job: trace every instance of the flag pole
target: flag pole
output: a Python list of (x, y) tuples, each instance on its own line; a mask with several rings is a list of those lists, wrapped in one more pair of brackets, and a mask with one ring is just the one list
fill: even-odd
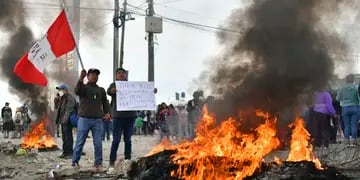
[(85, 70), (81, 56), (79, 51), (79, 47), (77, 42), (74, 36), (73, 30), (71, 25), (68, 20), (68, 16), (65, 8), (65, 1), (63, 0), (62, 3), (63, 1), (62, 9), (63, 9), (66, 16), (66, 18), (68, 22), (69, 26), (71, 30), (71, 33), (75, 43), (75, 47), (77, 55), (78, 55), (80, 64), (82, 68), (82, 70)]

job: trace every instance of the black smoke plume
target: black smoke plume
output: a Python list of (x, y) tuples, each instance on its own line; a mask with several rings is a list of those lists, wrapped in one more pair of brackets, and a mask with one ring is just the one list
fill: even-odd
[[(294, 113), (297, 105), (307, 97), (312, 97), (313, 92), (327, 87), (328, 83), (334, 72), (334, 60), (331, 54), (331, 50), (338, 49), (346, 52), (346, 45), (338, 38), (334, 32), (329, 30), (323, 21), (327, 14), (334, 14), (339, 13), (339, 5), (342, 1), (332, 0), (328, 1), (316, 0), (255, 0), (244, 9), (238, 9), (230, 16), (231, 22), (230, 27), (240, 33), (230, 35), (223, 33), (219, 34), (220, 42), (226, 47), (225, 52), (220, 58), (216, 58), (216, 64), (210, 78), (210, 84), (214, 93), (222, 96), (222, 99), (214, 110), (219, 118), (225, 118), (229, 116), (238, 116), (240, 110), (259, 109), (275, 114), (280, 113), (281, 115)], [(322, 6), (325, 4), (332, 4), (329, 6)]]
[(6, 45), (2, 48), (0, 56), (1, 71), (2, 75), (2, 80), (7, 81), (9, 85), (9, 93), (17, 96), (25, 103), (26, 100), (30, 100), (31, 104), (30, 109), (33, 114), (38, 118), (43, 113), (47, 113), (48, 103), (46, 93), (46, 88), (24, 83), (16, 76), (13, 72), (14, 67), (17, 62), (30, 48), (34, 41), (33, 35), (31, 30), (25, 25), (25, 20), (23, 10), (23, 6), (22, 1), (2, 0), (0, 3), (0, 30), (9, 35), (9, 38)]

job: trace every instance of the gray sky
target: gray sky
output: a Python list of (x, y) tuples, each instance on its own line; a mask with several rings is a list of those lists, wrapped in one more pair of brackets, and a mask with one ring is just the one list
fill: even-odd
[[(207, 60), (216, 55), (221, 51), (215, 33), (199, 30), (175, 23), (163, 22), (163, 33), (156, 35), (155, 58), (155, 85), (159, 91), (157, 95), (157, 102), (173, 102), (175, 98), (175, 92), (180, 92), (185, 91), (187, 94), (187, 98), (191, 98), (191, 94), (197, 87), (192, 83), (206, 67)], [(83, 26), (81, 27), (80, 44), (80, 52), (86, 68), (94, 67), (101, 69), (101, 74), (99, 80), (99, 84), (107, 89), (112, 80), (113, 48), (113, 26), (111, 22), (113, 15), (113, 11), (85, 10), (81, 12), (89, 11), (94, 12), (90, 20), (94, 21), (97, 31), (93, 32)], [(217, 26), (225, 23), (232, 11), (234, 9), (242, 6), (241, 0), (228, 0), (224, 1), (214, 0), (155, 0), (155, 13), (166, 17), (212, 26)], [(144, 17), (135, 15), (136, 20), (127, 22), (126, 29), (124, 67), (129, 70), (129, 80), (134, 81), (147, 81), (147, 46)], [(48, 27), (55, 19), (60, 11), (56, 6), (48, 6), (45, 4), (56, 4), (60, 1), (48, 0), (22, 0), (28, 2), (27, 7), (28, 23), (31, 27), (37, 38), (46, 32)], [(91, 4), (94, 0), (81, 0), (81, 7), (113, 8), (113, 0), (98, 0), (99, 3)], [(17, 100), (7, 92), (8, 88), (6, 83), (0, 81), (0, 86), (5, 88), (0, 88), (0, 105), (7, 101), (13, 102)], [(147, 9), (146, 0), (128, 0), (129, 4), (137, 6), (144, 4), (140, 8)], [(359, 72), (357, 66), (350, 71)], [(82, 23), (90, 19), (81, 19)], [(340, 26), (347, 28), (347, 24)], [(0, 33), (1, 39), (5, 36)], [(128, 8), (134, 10), (133, 6)], [(97, 39), (92, 37), (97, 35)]]
[[(197, 89), (192, 83), (193, 79), (198, 77), (201, 71), (205, 68), (204, 64), (207, 59), (216, 54), (219, 49), (215, 33), (199, 30), (175, 23), (163, 22), (163, 33), (156, 35), (155, 39), (156, 43), (155, 50), (155, 85), (159, 91), (157, 95), (157, 103), (164, 102), (175, 101), (175, 92), (180, 92), (185, 91), (187, 94), (187, 98), (191, 98), (192, 91)], [(92, 32), (81, 26), (80, 45), (80, 52), (86, 69), (93, 67), (101, 69), (101, 74), (99, 78), (99, 84), (107, 89), (112, 80), (113, 48), (113, 26), (111, 22), (113, 14), (111, 11), (96, 11), (93, 18), (98, 31)], [(241, 5), (240, 1), (236, 0), (228, 0), (221, 2), (217, 0), (154, 0), (155, 4), (155, 13), (162, 16), (206, 25), (215, 26), (223, 24), (233, 9)], [(147, 46), (144, 17), (135, 15), (136, 20), (127, 22), (126, 29), (124, 67), (129, 70), (129, 80), (134, 81), (147, 81)], [(50, 24), (54, 21), (60, 10), (53, 6), (48, 7), (46, 4), (55, 4), (59, 1), (47, 0), (23, 0), (27, 3), (28, 11), (32, 12), (27, 23), (30, 25), (37, 38), (46, 32)], [(1, 87), (0, 103), (7, 101), (13, 102), (20, 101), (7, 92), (8, 88), (6, 83), (0, 82)], [(147, 9), (146, 0), (128, 0), (129, 4), (137, 6), (144, 4), (139, 8)], [(113, 0), (104, 0), (103, 4), (96, 8), (113, 8)], [(87, 0), (83, 0), (81, 6), (84, 7), (89, 7)], [(94, 40), (93, 35), (100, 37)], [(86, 21), (84, 18), (80, 21)]]

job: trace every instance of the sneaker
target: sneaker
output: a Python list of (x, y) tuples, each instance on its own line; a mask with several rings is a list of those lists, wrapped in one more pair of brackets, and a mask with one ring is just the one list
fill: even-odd
[(349, 144), (349, 147), (357, 147), (357, 144), (356, 143), (353, 143)]
[(106, 173), (109, 174), (115, 174), (115, 168), (112, 166), (110, 166), (107, 171)]
[(124, 160), (131, 160), (131, 156), (125, 156)]

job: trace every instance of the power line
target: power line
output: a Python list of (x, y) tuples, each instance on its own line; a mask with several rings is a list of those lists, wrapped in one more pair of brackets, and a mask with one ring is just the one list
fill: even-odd
[(139, 8), (147, 4), (147, 0), (146, 1), (136, 6), (136, 8)]
[(167, 20), (179, 23), (184, 24), (195, 26), (207, 28), (216, 30), (218, 31), (222, 31), (234, 33), (241, 34), (241, 32), (235, 30), (229, 29), (218, 27), (217, 27), (206, 25), (195, 23), (179, 20), (175, 19), (162, 16), (162, 18)]
[[(171, 18), (164, 16), (158, 15), (164, 19), (178, 23), (186, 25), (187, 27), (191, 27), (194, 28), (199, 27), (217, 30), (218, 31), (223, 31), (235, 33), (241, 33), (239, 32), (234, 30), (216, 27), (214, 26), (205, 25), (181, 20)], [(139, 12), (135, 11), (138, 10), (145, 11), (147, 10), (140, 8), (141, 5), (144, 4), (143, 2), (142, 4), (137, 6), (131, 4), (127, 4), (131, 7), (135, 8), (136, 10), (133, 10), (129, 11), (131, 13), (142, 16), (145, 16), (145, 14), (141, 12)], [(115, 10), (112, 8), (104, 8), (86, 7), (79, 7), (80, 9), (91, 10), (97, 10), (113, 12)], [(58, 7), (60, 6), (56, 4), (46, 3), (35, 3), (25, 2), (24, 4), (38, 5), (50, 7)], [(176, 2), (174, 1), (166, 1), (169, 2)], [(199, 30), (203, 30), (205, 29), (201, 29)]]
[(197, 30), (205, 32), (214, 33), (218, 32), (217, 31), (209, 29), (199, 27), (186, 24), (182, 24), (175, 22), (164, 19), (164, 23), (165, 22), (176, 25), (184, 27), (190, 29)]
[[(93, 10), (106, 11), (113, 12), (115, 10), (112, 8), (106, 8), (90, 7), (78, 7), (82, 10)], [(25, 5), (38, 5), (48, 7), (54, 7), (58, 8), (61, 6), (57, 4), (45, 3), (36, 3), (24, 2)], [(27, 8), (26, 6), (25, 8)]]
[(164, 1), (157, 3), (160, 4), (165, 4), (174, 3), (182, 1), (185, 1), (183, 0), (166, 0), (168, 1), (165, 0)]
[(175, 10), (181, 12), (188, 14), (193, 14), (191, 15), (204, 18), (216, 20), (220, 20), (220, 19), (213, 17), (206, 16), (202, 14), (195, 12), (182, 9), (173, 7), (167, 5), (161, 4), (156, 3), (155, 5), (161, 7)]
[[(204, 28), (213, 29), (218, 31), (222, 31), (234, 33), (241, 34), (241, 32), (235, 30), (229, 29), (218, 27), (212, 26), (201, 24), (185, 21), (172, 18), (171, 18), (157, 14), (160, 17), (166, 20), (172, 21), (177, 23), (184, 24), (192, 26), (195, 26)], [(129, 4), (128, 5), (132, 7), (136, 7), (136, 6)], [(145, 9), (138, 8), (137, 9), (145, 11), (143, 10)]]
[(135, 9), (140, 10), (146, 12), (146, 10), (141, 8), (141, 7), (133, 5), (128, 3), (127, 5)]

